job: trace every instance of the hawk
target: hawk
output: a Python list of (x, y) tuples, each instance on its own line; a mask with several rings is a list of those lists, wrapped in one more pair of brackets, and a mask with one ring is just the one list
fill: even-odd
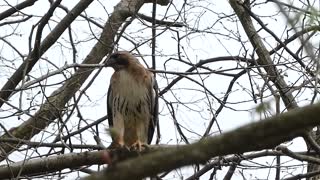
[(152, 73), (146, 69), (143, 65), (139, 63), (138, 59), (128, 52), (124, 51), (120, 51), (112, 54), (106, 63), (106, 67), (112, 67), (115, 71), (111, 77), (110, 84), (108, 91), (107, 103), (108, 119), (109, 127), (112, 127), (115, 132), (112, 141), (111, 147), (121, 147), (123, 146), (140, 150), (144, 146), (151, 143), (156, 125), (158, 120), (158, 95), (157, 84)]

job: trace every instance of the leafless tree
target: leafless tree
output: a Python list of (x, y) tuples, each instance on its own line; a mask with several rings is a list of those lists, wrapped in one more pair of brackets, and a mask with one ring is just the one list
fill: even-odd
[[(38, 179), (140, 179), (146, 177), (161, 179), (299, 179), (306, 178), (312, 180), (320, 178), (320, 125), (318, 97), (319, 69), (320, 2), (315, 0), (286, 1), (268, 0), (191, 1), (165, 0), (123, 0), (119, 1), (91, 0), (68, 1), (56, 0), (42, 1), (32, 0), (4, 1), (0, 2), (0, 80), (1, 84), (0, 99), (0, 179), (21, 178)], [(116, 50), (126, 50), (136, 55), (146, 67), (155, 72), (159, 87), (160, 110), (158, 127), (151, 146), (141, 152), (106, 149), (111, 141), (107, 125), (106, 96), (112, 70), (104, 67), (105, 58)]]

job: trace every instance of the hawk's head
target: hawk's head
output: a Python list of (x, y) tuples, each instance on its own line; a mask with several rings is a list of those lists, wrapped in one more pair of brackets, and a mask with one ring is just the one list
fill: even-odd
[(106, 67), (112, 67), (115, 71), (123, 69), (128, 67), (130, 64), (135, 63), (139, 63), (138, 61), (133, 55), (126, 51), (119, 51), (114, 53), (113, 52), (109, 58), (106, 63)]

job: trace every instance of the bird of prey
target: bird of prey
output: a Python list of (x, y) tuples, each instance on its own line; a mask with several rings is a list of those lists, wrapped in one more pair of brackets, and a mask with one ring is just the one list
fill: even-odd
[(107, 101), (108, 121), (109, 125), (115, 132), (113, 137), (111, 147), (127, 147), (131, 149), (139, 150), (151, 143), (154, 132), (158, 119), (158, 103), (157, 84), (152, 73), (145, 68), (138, 60), (138, 59), (128, 52), (124, 51), (119, 51), (112, 54), (105, 64), (108, 67), (112, 67), (115, 71), (111, 78), (108, 93)]

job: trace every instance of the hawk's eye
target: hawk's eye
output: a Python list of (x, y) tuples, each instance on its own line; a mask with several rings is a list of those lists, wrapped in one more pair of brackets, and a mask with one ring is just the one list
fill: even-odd
[(116, 59), (119, 58), (120, 55), (118, 54), (113, 54), (110, 58)]
[(128, 60), (125, 58), (118, 57), (117, 62), (117, 64), (122, 65), (128, 65)]

